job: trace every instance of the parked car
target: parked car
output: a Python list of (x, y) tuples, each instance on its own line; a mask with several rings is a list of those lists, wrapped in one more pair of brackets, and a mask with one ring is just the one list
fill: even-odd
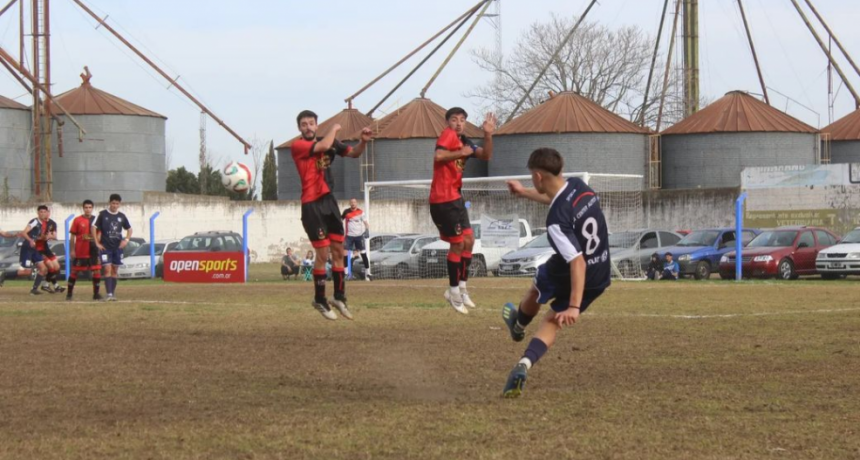
[(816, 261), (816, 269), (821, 274), (823, 279), (834, 279), (848, 275), (860, 275), (860, 227), (857, 227), (846, 235), (833, 246), (822, 250), (818, 253)]
[(390, 241), (398, 237), (405, 236), (412, 236), (418, 234), (412, 233), (399, 234), (395, 233), (383, 233), (381, 234), (372, 234), (369, 240), (369, 247), (366, 249), (370, 252), (377, 251)]
[(13, 279), (19, 276), (19, 272), (23, 269), (20, 264), (20, 252), (24, 239), (19, 237), (15, 238), (8, 238), (0, 237), (0, 271), (2, 271), (5, 279)]
[(423, 268), (420, 264), (421, 249), (439, 240), (437, 235), (415, 235), (395, 238), (391, 240), (379, 250), (370, 254), (371, 272), (374, 278), (379, 279), (386, 278), (405, 279), (421, 275)]
[[(486, 276), (489, 271), (498, 275), (499, 265), (504, 254), (508, 253), (511, 249), (499, 248), (483, 248), (481, 244), (481, 221), (469, 222), (473, 230), (475, 241), (472, 251), (473, 256), (469, 272), (470, 277)], [(421, 276), (434, 277), (442, 277), (447, 275), (447, 254), (450, 246), (448, 242), (440, 240), (425, 247), (421, 254), (421, 265), (427, 272)], [(523, 219), (519, 219), (519, 234), (518, 249), (534, 238), (528, 222)]]
[(525, 244), (521, 249), (507, 253), (503, 256), (500, 262), (498, 272), (500, 276), (534, 276), (539, 266), (547, 262), (554, 252), (550, 244), (547, 233), (544, 233)]
[[(120, 279), (143, 279), (150, 278), (151, 274), (151, 269), (150, 244), (143, 244), (138, 246), (130, 256), (124, 259), (124, 264), (119, 267), (117, 274)], [(156, 276), (160, 277), (163, 276), (163, 253), (173, 251), (179, 244), (179, 240), (168, 240), (156, 241), (155, 245), (156, 267)]]
[[(750, 242), (742, 253), (742, 276), (747, 277), (767, 278), (774, 277), (787, 280), (795, 279), (802, 275), (811, 275), (816, 273), (816, 259), (819, 251), (835, 244), (840, 237), (823, 228), (805, 227), (781, 227), (777, 229), (763, 232)], [(730, 251), (721, 258), (720, 274), (723, 279), (734, 279), (736, 267), (736, 251)]]
[(643, 273), (647, 271), (651, 255), (655, 253), (658, 249), (676, 245), (684, 237), (679, 234), (665, 230), (646, 229), (609, 234), (609, 248), (612, 261), (624, 278), (644, 277)]
[(198, 232), (181, 239), (178, 245), (174, 250), (178, 252), (206, 252), (229, 251), (236, 251), (241, 252), (243, 248), (242, 236), (236, 232), (222, 231), (209, 231), (205, 232)]
[[(713, 271), (719, 271), (720, 260), (723, 255), (733, 250), (735, 246), (736, 233), (734, 228), (713, 228), (693, 231), (674, 246), (668, 247), (657, 252), (662, 259), (670, 251), (680, 267), (680, 277), (693, 275), (697, 280), (708, 279)], [(750, 243), (761, 231), (757, 229), (743, 229), (741, 237), (743, 247)]]

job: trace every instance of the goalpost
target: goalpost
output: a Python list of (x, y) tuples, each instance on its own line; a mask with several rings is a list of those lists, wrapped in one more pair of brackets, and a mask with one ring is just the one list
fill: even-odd
[[(412, 234), (403, 244), (416, 243), (411, 247), (390, 248), (384, 252), (370, 245), (379, 244), (379, 239), (372, 239), (368, 247), (368, 254), (374, 276), (396, 278), (429, 278), (446, 276), (445, 258), (448, 246), (443, 242), (432, 243), (427, 237), (438, 237), (438, 231), (431, 219), (429, 200), (431, 180), (403, 180), (405, 181), (366, 182), (364, 189), (364, 209), (372, 229), (371, 237), (386, 234)], [(544, 234), (547, 206), (511, 195), (507, 186), (508, 180), (517, 180), (532, 188), (531, 175), (476, 178), (464, 178), (461, 193), (466, 203), (476, 238), (476, 249), (469, 276), (528, 276), (535, 261), (529, 258), (501, 260), (515, 249), (492, 248), (480, 244), (480, 223), (483, 216), (512, 219), (519, 222), (519, 248)], [(645, 226), (642, 200), (644, 177), (640, 175), (578, 173), (565, 173), (564, 178), (579, 177), (596, 191), (611, 234), (639, 230)], [(610, 249), (614, 278), (641, 279), (645, 277), (639, 260), (640, 253), (637, 240), (625, 245), (630, 247)], [(541, 247), (544, 241), (534, 241), (530, 247)], [(616, 253), (624, 257), (620, 260), (615, 257)], [(617, 234), (615, 239), (624, 240)]]

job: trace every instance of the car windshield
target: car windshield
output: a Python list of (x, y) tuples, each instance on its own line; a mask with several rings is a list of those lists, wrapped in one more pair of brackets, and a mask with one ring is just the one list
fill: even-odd
[[(149, 244), (145, 244), (138, 247), (132, 254), (132, 256), (150, 256), (150, 248)], [(155, 243), (155, 254), (160, 255), (163, 253), (164, 247), (166, 245)]]
[(618, 233), (614, 233), (609, 236), (609, 248), (629, 248), (634, 246), (638, 241), (640, 233), (638, 232), (622, 232)]
[(384, 245), (380, 252), (389, 253), (397, 253), (408, 252), (411, 248), (415, 239), (409, 238), (395, 238)]
[(855, 229), (847, 234), (843, 239), (839, 241), (839, 244), (853, 244), (860, 243), (860, 229)]
[(676, 246), (685, 247), (712, 246), (720, 234), (720, 231), (712, 230), (705, 231), (696, 231), (691, 233), (678, 242)]
[(768, 231), (759, 235), (749, 243), (748, 247), (785, 247), (792, 246), (797, 235), (797, 231)]
[(15, 244), (17, 238), (12, 238), (0, 237), (0, 248), (4, 248), (13, 247)]
[(543, 248), (547, 248), (551, 247), (548, 238), (548, 234), (544, 233), (531, 241), (524, 245), (521, 249)]

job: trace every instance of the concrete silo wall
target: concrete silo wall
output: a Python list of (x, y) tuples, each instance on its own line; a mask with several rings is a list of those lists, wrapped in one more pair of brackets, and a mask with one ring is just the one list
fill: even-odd
[[(397, 140), (381, 139), (375, 141), (368, 148), (368, 160), (374, 165), (369, 169), (371, 181), (420, 180), (432, 179), (433, 173), (433, 162), (436, 139), (409, 139)], [(487, 177), (487, 163), (481, 160), (473, 159), (467, 161), (463, 177)], [(480, 145), (480, 140), (473, 140)]]
[[(332, 165), (331, 169), (335, 184), (333, 192), (337, 199), (348, 199), (352, 197), (362, 198), (361, 185), (361, 166), (364, 159), (357, 159), (345, 157), (337, 157)], [(301, 196), (301, 182), (290, 149), (277, 149), (278, 165), (278, 200), (299, 200)]]
[(301, 197), (301, 184), (297, 169), (291, 155), (291, 149), (277, 149), (278, 198), (280, 200), (299, 200)]
[(9, 200), (24, 201), (29, 199), (32, 193), (32, 159), (28, 148), (31, 129), (31, 114), (28, 110), (8, 109), (0, 109), (0, 196), (5, 196), (7, 184)]
[(831, 163), (860, 163), (860, 141), (840, 141), (831, 143)]
[[(165, 122), (163, 118), (133, 116), (109, 115), (88, 115), (75, 117), (87, 131), (83, 142), (78, 142), (76, 131), (71, 123), (67, 123), (64, 132), (64, 158), (59, 158), (57, 148), (53, 148), (53, 165), (54, 197), (62, 197), (63, 201), (79, 202), (88, 199), (98, 202), (106, 202), (111, 193), (119, 193), (125, 202), (140, 202), (145, 191), (161, 192), (165, 190), (166, 180)], [(54, 146), (58, 142), (54, 134)]]
[(719, 133), (711, 134), (669, 135), (662, 138), (663, 189), (672, 189), (738, 187), (740, 183), (742, 170), (747, 167), (815, 164), (818, 152), (818, 136), (813, 134), (789, 133)]
[(547, 147), (557, 149), (565, 159), (565, 171), (578, 172), (645, 175), (648, 156), (648, 135), (635, 134), (567, 133), (569, 134), (524, 134), (497, 136), (494, 139), (494, 156), (489, 165), (489, 176), (504, 176), (528, 174), (526, 163), (531, 152), (538, 148)]

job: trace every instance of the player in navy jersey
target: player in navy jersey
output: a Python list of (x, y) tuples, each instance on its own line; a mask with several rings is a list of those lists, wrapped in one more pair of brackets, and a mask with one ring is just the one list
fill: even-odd
[(450, 247), (447, 256), (447, 267), (450, 287), (444, 292), (444, 297), (455, 310), (464, 314), (468, 313), (467, 307), (473, 308), (475, 305), (468, 294), (466, 285), (472, 258), (472, 251), (475, 240), (465, 203), (461, 194), (463, 170), (467, 161), (472, 157), (485, 161), (491, 160), (493, 151), (493, 135), (497, 121), (494, 114), (488, 113), (482, 126), (484, 133), (484, 143), (481, 148), (465, 136), (467, 113), (463, 108), (455, 107), (448, 110), (445, 116), (448, 127), (443, 130), (436, 142), (433, 167), (433, 176), (429, 198), (431, 217), (440, 233), (440, 239), (449, 243)]
[[(109, 207), (99, 213), (92, 226), (92, 236), (100, 253), (100, 262), (104, 269), (104, 273), (107, 296), (106, 301), (116, 301), (115, 291), (117, 284), (117, 276), (118, 266), (123, 264), (123, 251), (132, 237), (132, 227), (127, 217), (119, 209), (122, 201), (120, 194), (111, 194), (109, 198)], [(127, 231), (124, 239), (123, 230)]]
[(600, 206), (600, 200), (592, 189), (579, 178), (564, 179), (561, 174), (564, 160), (556, 150), (544, 148), (534, 151), (527, 162), (535, 189), (528, 189), (516, 181), (507, 182), (511, 193), (517, 196), (549, 205), (546, 223), (548, 238), (554, 253), (547, 262), (539, 267), (532, 286), (521, 301), (518, 309), (509, 303), (503, 309), (503, 318), (515, 342), (524, 340), (526, 327), (539, 312), (541, 305), (550, 303), (551, 310), (544, 316), (538, 329), (522, 357), (511, 372), (504, 388), (503, 395), (509, 398), (518, 397), (523, 390), (528, 371), (554, 344), (558, 331), (577, 322), (580, 316), (604, 291), (610, 284), (610, 262), (607, 225)]
[[(315, 261), (313, 271), (315, 295), (311, 305), (327, 319), (334, 320), (338, 317), (332, 312), (330, 305), (334, 305), (345, 318), (352, 319), (352, 315), (348, 308), (345, 292), (344, 245), (344, 228), (341, 214), (336, 200), (331, 192), (333, 183), (329, 167), (337, 156), (353, 158), (360, 157), (371, 138), (372, 132), (368, 127), (362, 130), (359, 144), (354, 148), (338, 141), (336, 137), (341, 128), (340, 124), (335, 124), (324, 137), (317, 137), (318, 125), (318, 117), (314, 112), (306, 110), (299, 113), (296, 121), (301, 134), (290, 146), (292, 156), (301, 180), (302, 224), (315, 252)], [(330, 254), (332, 262), (332, 279), (334, 286), (334, 299), (329, 302), (325, 295), (326, 264)]]

